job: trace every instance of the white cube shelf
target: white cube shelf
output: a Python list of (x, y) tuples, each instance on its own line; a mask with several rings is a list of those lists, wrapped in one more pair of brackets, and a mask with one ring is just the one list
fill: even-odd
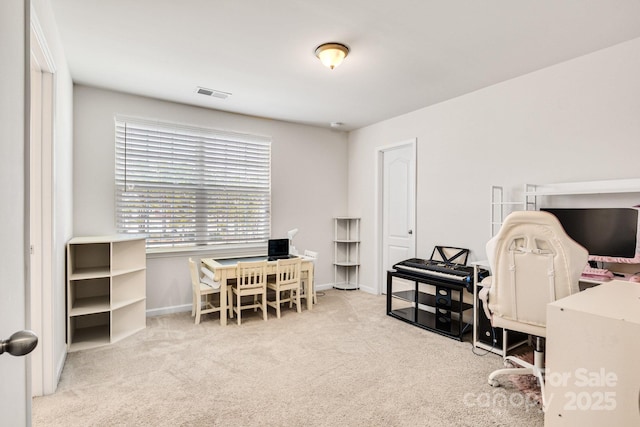
[(115, 236), (79, 237), (71, 239), (67, 245), (67, 345), (70, 352), (113, 343), (146, 328), (146, 237)]

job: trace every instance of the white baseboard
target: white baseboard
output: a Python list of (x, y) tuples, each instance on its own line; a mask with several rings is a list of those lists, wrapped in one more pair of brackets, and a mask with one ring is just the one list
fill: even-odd
[(375, 288), (373, 287), (360, 285), (359, 288), (361, 291), (372, 294), (377, 295), (379, 294)]
[(67, 354), (67, 348), (66, 344), (65, 344), (58, 361), (58, 365), (56, 366), (55, 379), (55, 384), (54, 388), (51, 393), (55, 392), (59, 383), (63, 370), (66, 360)]
[[(185, 304), (181, 305), (160, 308), (150, 309), (146, 310), (146, 317), (150, 317), (163, 315), (184, 312), (190, 312), (192, 308), (192, 304)], [(317, 292), (318, 291), (323, 291), (333, 289), (333, 283), (328, 283), (326, 284), (316, 284), (315, 288)], [(360, 286), (360, 290), (370, 293), (376, 293), (372, 288)]]
[(331, 283), (327, 284), (321, 284), (323, 285), (317, 284), (315, 286), (315, 290), (317, 291), (321, 291), (328, 290), (333, 288), (333, 284)]
[(183, 312), (188, 311), (189, 313), (192, 309), (192, 304), (182, 304), (184, 305), (166, 307), (146, 310), (146, 317), (150, 317), (168, 314)]
[[(357, 290), (359, 290), (376, 295), (378, 294), (378, 293), (375, 288), (369, 286), (365, 286), (361, 284), (360, 283)], [(324, 284), (320, 285), (316, 284), (316, 291), (322, 291), (327, 290), (335, 288), (334, 287), (333, 283), (327, 283), (329, 284)]]

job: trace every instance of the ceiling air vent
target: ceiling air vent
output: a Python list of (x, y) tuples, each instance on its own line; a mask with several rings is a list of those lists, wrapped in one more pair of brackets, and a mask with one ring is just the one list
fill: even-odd
[(212, 89), (209, 89), (201, 87), (197, 87), (196, 89), (196, 93), (207, 96), (216, 97), (214, 98), (224, 99), (228, 98), (231, 94), (232, 93), (229, 93)]

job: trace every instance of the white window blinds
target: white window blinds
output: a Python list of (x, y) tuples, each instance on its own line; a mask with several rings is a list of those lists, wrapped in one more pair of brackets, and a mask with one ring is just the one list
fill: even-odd
[(266, 241), (270, 235), (270, 138), (243, 134), (121, 117), (115, 117), (116, 153), (115, 183), (116, 187), (116, 227), (119, 233), (148, 235), (147, 248), (179, 248), (226, 244), (249, 245)]

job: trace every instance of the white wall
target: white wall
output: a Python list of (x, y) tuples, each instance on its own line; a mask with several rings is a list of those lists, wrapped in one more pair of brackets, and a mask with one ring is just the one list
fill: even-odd
[(417, 137), (417, 256), (428, 259), (435, 244), (471, 248), (471, 261), (485, 258), (484, 246), (490, 235), (490, 185), (505, 185), (513, 199), (520, 198), (523, 183), (546, 183), (599, 180), (637, 177), (640, 152), (640, 38), (631, 41), (483, 89), (476, 92), (351, 132), (349, 136), (349, 214), (362, 217), (362, 287), (372, 293), (380, 290), (374, 271), (376, 256), (374, 212), (375, 179), (374, 154), (376, 147)]
[[(74, 89), (74, 234), (78, 236), (109, 234), (115, 233), (114, 212), (114, 115), (119, 114), (150, 118), (213, 128), (272, 136), (272, 237), (286, 237), (286, 231), (297, 227), (300, 231), (293, 241), (298, 250), (310, 249), (319, 251), (320, 257), (316, 267), (316, 285), (321, 286), (333, 283), (332, 256), (333, 216), (344, 215), (347, 205), (347, 136), (342, 132), (216, 111), (78, 85)], [(149, 256), (147, 268), (147, 309), (158, 314), (163, 308), (191, 305), (191, 292), (186, 254), (171, 256)], [(198, 254), (194, 256), (212, 256), (205, 254)]]

